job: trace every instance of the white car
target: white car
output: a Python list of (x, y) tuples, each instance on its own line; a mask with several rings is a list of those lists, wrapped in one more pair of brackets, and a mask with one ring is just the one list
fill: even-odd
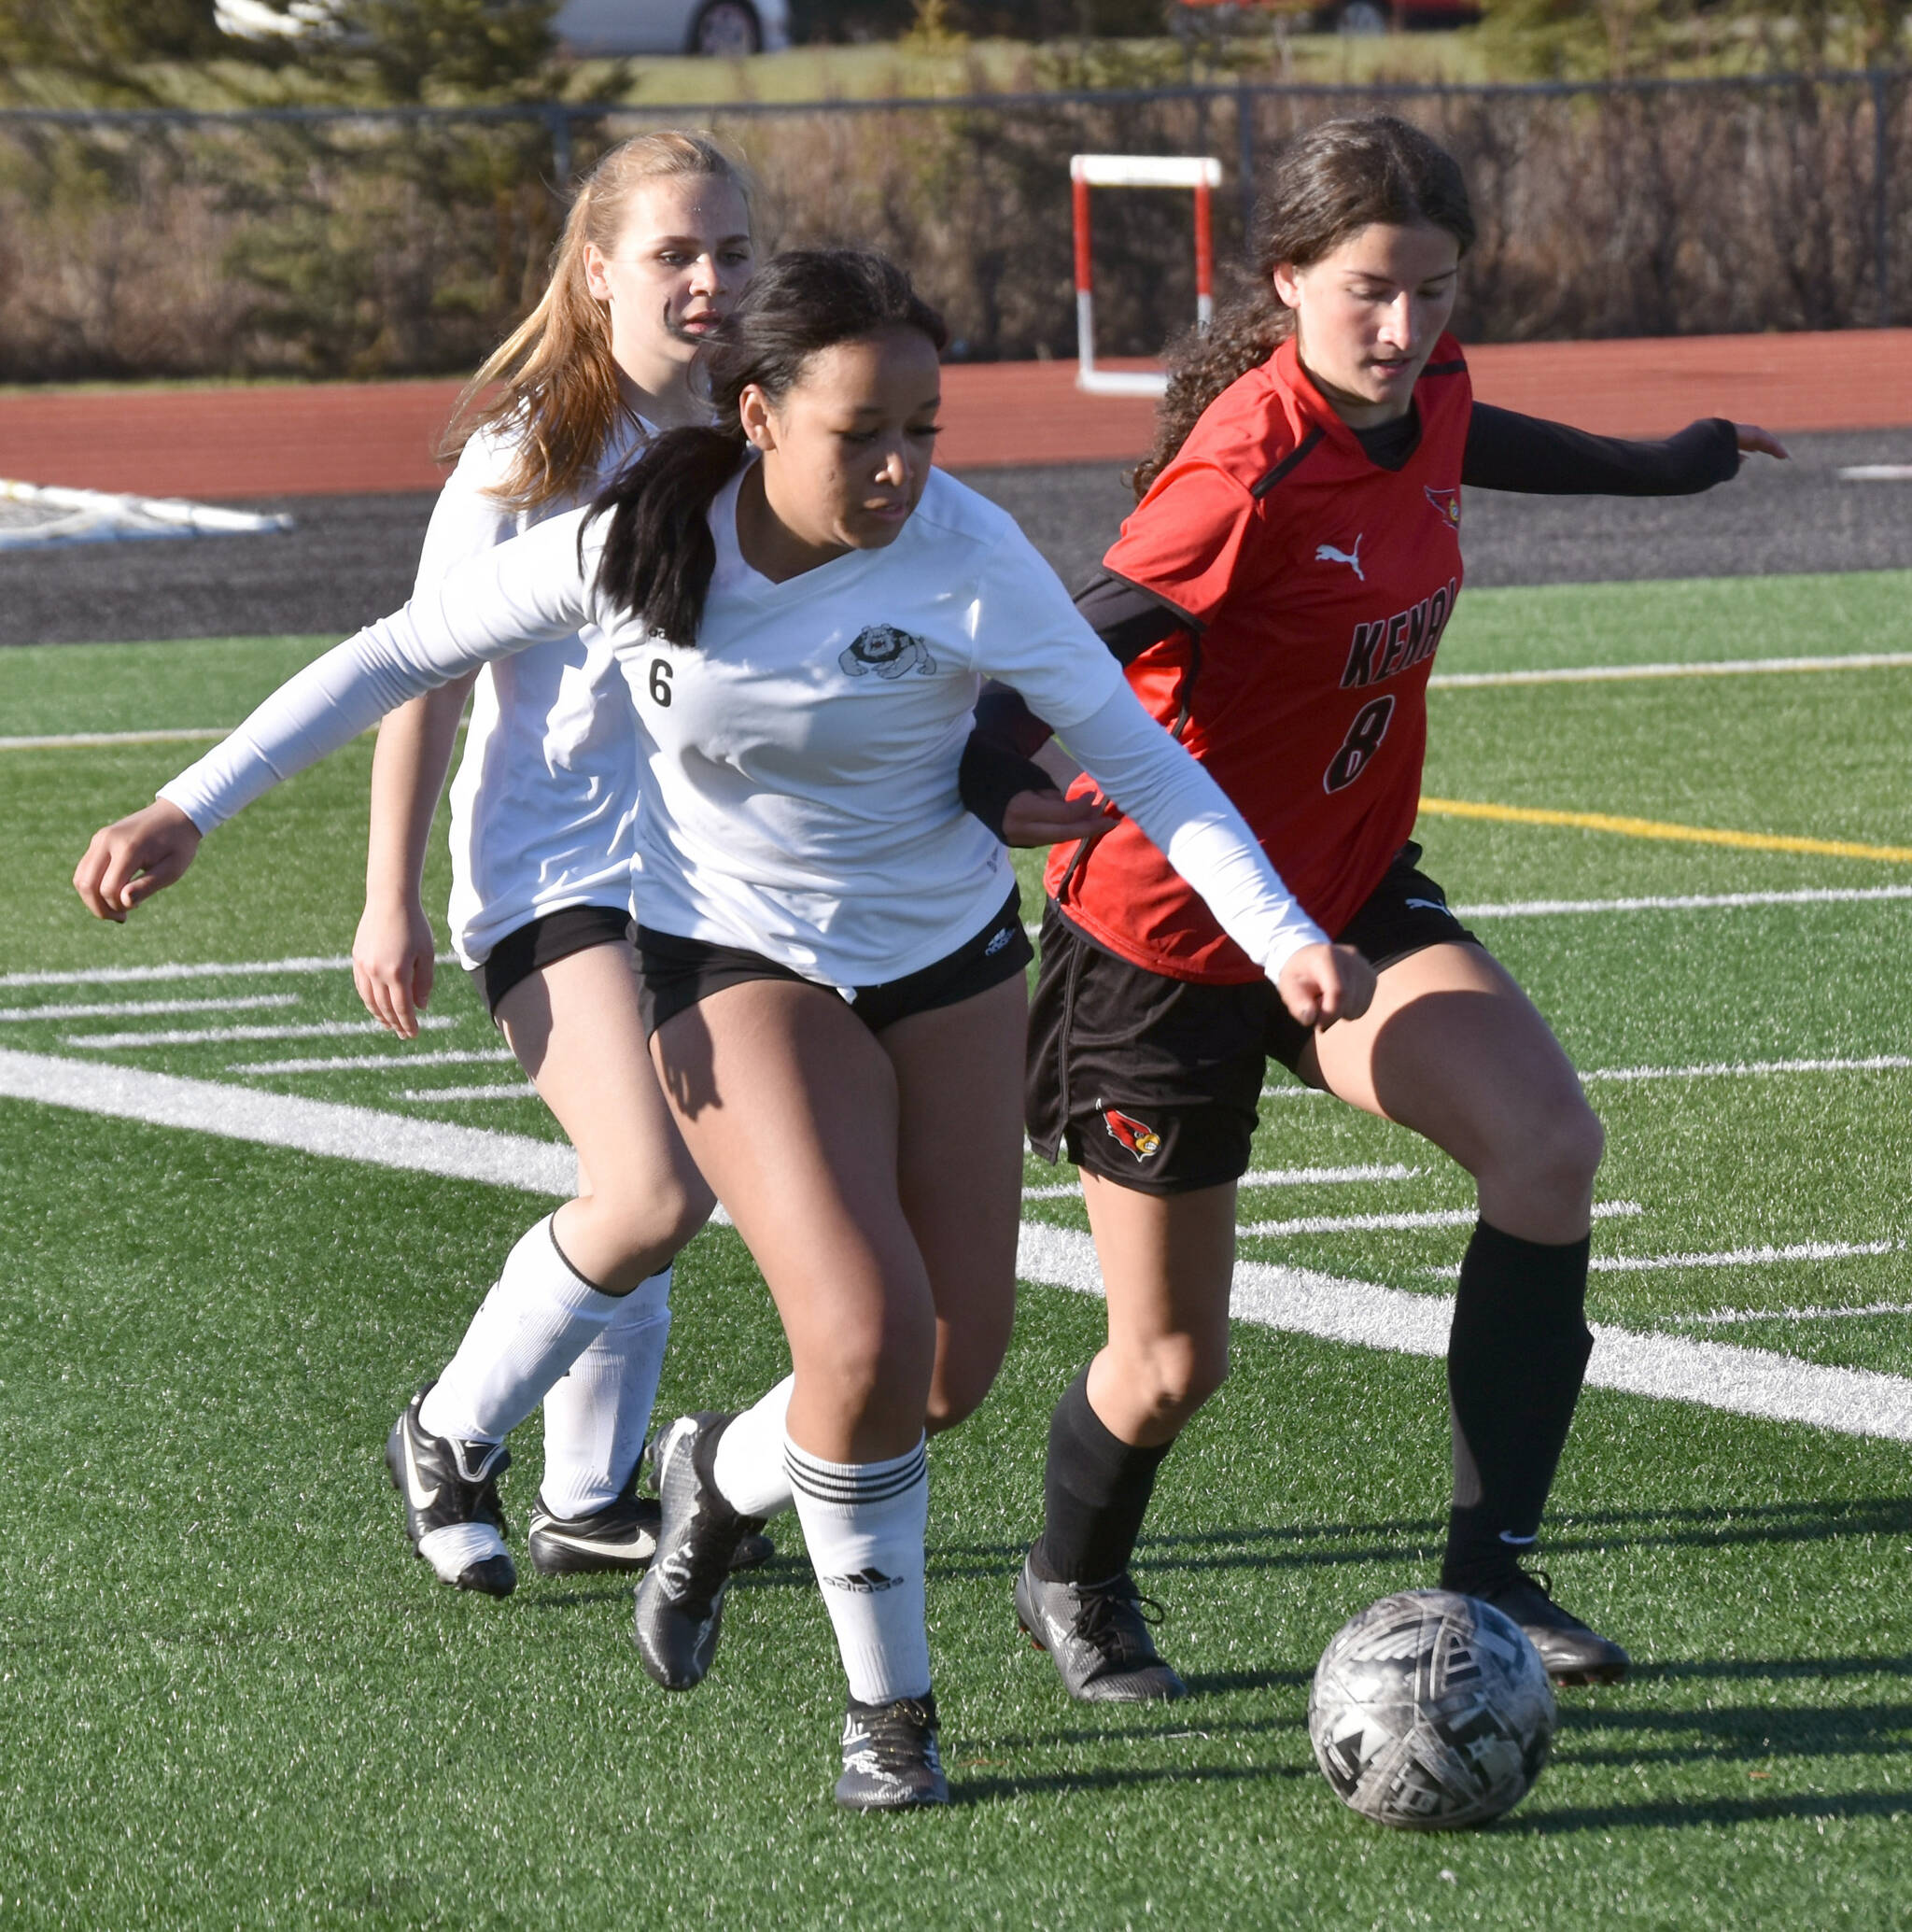
[[(602, 56), (692, 54), (734, 58), (789, 46), (788, 0), (564, 0), (552, 22), (560, 43), (572, 54)], [(216, 0), (215, 18), (221, 32), (242, 38), (294, 37), (327, 31), (334, 16), (326, 0), (295, 0), (285, 11), (261, 0)]]

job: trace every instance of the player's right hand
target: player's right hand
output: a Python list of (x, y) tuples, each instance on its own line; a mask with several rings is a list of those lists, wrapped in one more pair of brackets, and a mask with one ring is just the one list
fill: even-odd
[(1301, 948), (1286, 961), (1276, 980), (1277, 990), (1291, 1016), (1302, 1026), (1323, 1029), (1340, 1020), (1357, 1020), (1369, 1008), (1377, 984), (1374, 969), (1357, 950), (1350, 946), (1318, 943)]
[(185, 811), (162, 799), (96, 832), (75, 871), (73, 885), (90, 910), (100, 919), (123, 924), (132, 909), (177, 881), (192, 862), (203, 836)]
[(409, 901), (376, 902), (369, 898), (356, 931), (352, 951), (353, 972), (358, 993), (369, 1011), (391, 1032), (404, 1040), (418, 1037), (417, 1012), (429, 1004), (435, 975), (435, 938), (422, 906), (415, 895)]

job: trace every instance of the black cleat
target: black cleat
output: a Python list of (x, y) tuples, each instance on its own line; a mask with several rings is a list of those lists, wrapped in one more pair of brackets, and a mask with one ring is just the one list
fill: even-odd
[[(642, 1573), (654, 1558), (661, 1519), (659, 1501), (637, 1494), (641, 1460), (621, 1495), (596, 1511), (569, 1518), (558, 1517), (540, 1496), (531, 1513), (527, 1542), (532, 1566), (541, 1575), (613, 1572)], [(741, 1537), (728, 1566), (733, 1572), (760, 1566), (776, 1554), (773, 1541), (761, 1533)]]
[(938, 1752), (936, 1710), (933, 1691), (919, 1698), (903, 1699), (881, 1704), (865, 1704), (850, 1699), (841, 1741), (843, 1769), (833, 1792), (837, 1805), (856, 1811), (897, 1810), (949, 1804), (951, 1798)]
[(1070, 1696), (1082, 1700), (1132, 1702), (1176, 1699), (1186, 1695), (1186, 1685), (1155, 1649), (1145, 1603), (1127, 1571), (1101, 1585), (1042, 1581), (1027, 1558), (1014, 1588), (1018, 1623), (1034, 1644), (1049, 1654)]
[(1569, 1687), (1616, 1685), (1624, 1679), (1631, 1664), (1628, 1655), (1618, 1643), (1597, 1633), (1552, 1600), (1552, 1580), (1544, 1572), (1515, 1570), (1506, 1576), (1471, 1586), (1463, 1592), (1499, 1610), (1520, 1627), (1535, 1647), (1554, 1684)]
[(517, 1583), (514, 1564), (504, 1542), (507, 1527), (497, 1489), (497, 1477), (510, 1465), (510, 1455), (503, 1443), (463, 1442), (429, 1434), (418, 1421), (422, 1403), (431, 1385), (428, 1383), (396, 1420), (387, 1439), (386, 1460), (392, 1483), (404, 1502), (406, 1532), (419, 1558), (428, 1561), (442, 1583), (499, 1598), (510, 1595)]
[(740, 1516), (721, 1499), (711, 1477), (710, 1460), (729, 1416), (703, 1411), (673, 1421), (654, 1441), (650, 1453), (662, 1513), (654, 1556), (636, 1593), (634, 1635), (646, 1671), (666, 1689), (686, 1690), (700, 1683), (710, 1670), (720, 1633), (723, 1601), (739, 1543), (762, 1530), (762, 1519)]

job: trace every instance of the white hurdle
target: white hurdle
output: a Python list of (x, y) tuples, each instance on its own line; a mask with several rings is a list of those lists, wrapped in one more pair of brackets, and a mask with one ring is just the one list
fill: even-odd
[(1120, 372), (1098, 370), (1095, 364), (1090, 190), (1096, 186), (1192, 190), (1194, 200), (1194, 236), (1198, 328), (1206, 329), (1213, 315), (1213, 261), (1210, 195), (1222, 180), (1221, 162), (1213, 157), (1169, 157), (1100, 154), (1072, 156), (1071, 163), (1078, 351), (1077, 388), (1091, 394), (1161, 396), (1168, 381), (1163, 372)]

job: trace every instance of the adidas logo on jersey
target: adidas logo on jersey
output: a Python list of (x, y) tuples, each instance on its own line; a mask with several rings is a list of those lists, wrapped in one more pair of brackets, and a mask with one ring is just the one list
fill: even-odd
[(1342, 689), (1366, 687), (1432, 657), (1457, 595), (1457, 584), (1451, 578), (1448, 584), (1407, 610), (1385, 619), (1355, 625), (1350, 652), (1340, 684)]

